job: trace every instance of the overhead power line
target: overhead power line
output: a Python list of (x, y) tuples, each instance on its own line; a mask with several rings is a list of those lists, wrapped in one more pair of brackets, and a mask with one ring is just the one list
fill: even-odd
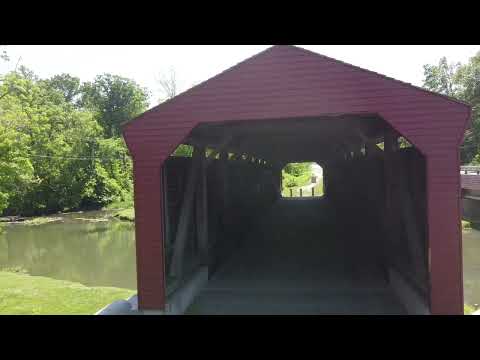
[(29, 155), (29, 157), (49, 158), (71, 159), (74, 160), (92, 160), (96, 159), (107, 160), (125, 160), (128, 155), (123, 156), (119, 157), (76, 157), (66, 156), (46, 155)]

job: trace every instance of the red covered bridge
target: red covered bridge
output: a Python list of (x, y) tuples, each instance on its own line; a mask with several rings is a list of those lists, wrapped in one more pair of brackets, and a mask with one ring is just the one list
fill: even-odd
[[(124, 126), (124, 135), (134, 162), (138, 291), (139, 309), (146, 313), (256, 314), (463, 314), (462, 258), (460, 219), (459, 148), (470, 114), (470, 108), (463, 103), (363, 69), (294, 46), (273, 46), (207, 81), (148, 111)], [(281, 170), (286, 163), (313, 160), (323, 167), (325, 195), (319, 198), (285, 199), (281, 197)], [(194, 146), (193, 157), (170, 156), (180, 143)]]

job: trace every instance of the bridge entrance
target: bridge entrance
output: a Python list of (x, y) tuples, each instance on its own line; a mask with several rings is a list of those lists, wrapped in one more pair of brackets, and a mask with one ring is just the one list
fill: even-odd
[[(471, 116), (471, 107), (458, 101), (295, 46), (273, 46), (177, 96), (151, 109), (123, 126), (123, 134), (133, 157), (137, 262), (138, 306), (144, 312), (184, 312), (184, 305), (201, 298), (201, 292), (231, 261), (255, 272), (244, 272), (253, 283), (256, 278), (274, 283), (264, 265), (272, 261), (271, 256), (288, 265), (291, 256), (306, 267), (296, 271), (287, 265), (285, 272), (277, 267), (283, 288), (288, 288), (288, 274), (298, 274), (293, 279), (318, 279), (319, 272), (327, 273), (327, 268), (310, 266), (309, 253), (299, 251), (311, 245), (305, 236), (288, 238), (287, 221), (279, 214), (300, 212), (295, 206), (313, 206), (314, 201), (285, 201), (286, 211), (280, 203), (281, 170), (287, 163), (316, 162), (323, 168), (325, 195), (320, 199), (329, 206), (316, 210), (314, 220), (297, 220), (298, 225), (306, 228), (322, 223), (320, 213), (332, 222), (319, 230), (333, 229), (335, 242), (311, 249), (320, 263), (325, 259), (337, 264), (354, 264), (354, 258), (367, 270), (372, 263), (385, 274), (386, 284), (408, 313), (463, 314), (462, 250), (460, 220), (459, 147)], [(181, 143), (194, 147), (192, 157), (181, 159), (168, 156)], [(331, 283), (318, 280), (315, 292), (327, 298)], [(257, 249), (245, 252), (240, 262), (233, 259), (249, 244)], [(281, 252), (283, 242), (291, 246), (290, 251)], [(279, 295), (276, 305), (286, 310)], [(369, 303), (357, 296), (354, 303)], [(341, 290), (333, 293), (340, 303)], [(362, 254), (358, 249), (365, 250), (372, 260)], [(349, 231), (355, 236), (340, 235)], [(342, 277), (339, 270), (334, 278)]]
[[(165, 206), (164, 213), (166, 284), (170, 306), (183, 313), (200, 314), (383, 314), (428, 313), (429, 284), (426, 209), (425, 160), (420, 152), (377, 115), (363, 115), (276, 120), (202, 124), (193, 129), (185, 142), (194, 150), (182, 157), (172, 156), (163, 164)], [(282, 172), (289, 163), (321, 163), (325, 196), (312, 198), (308, 201), (288, 201), (282, 195)]]

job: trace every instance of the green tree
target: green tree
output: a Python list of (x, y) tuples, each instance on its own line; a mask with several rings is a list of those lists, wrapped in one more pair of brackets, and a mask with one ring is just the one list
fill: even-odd
[(124, 142), (123, 138), (110, 138), (108, 139), (99, 139), (95, 144), (95, 153), (96, 157), (92, 161), (90, 170), (96, 176), (86, 176), (85, 186), (83, 189), (82, 196), (85, 206), (100, 204), (98, 205), (105, 205), (114, 201), (127, 199), (133, 190), (132, 183), (133, 183), (132, 172), (132, 162), (128, 154), (128, 150)]
[(33, 166), (27, 155), (26, 136), (19, 132), (14, 128), (6, 126), (4, 123), (6, 119), (0, 116), (0, 214), (7, 208), (12, 198), (24, 196), (28, 190), (28, 187), (34, 182), (33, 170)]
[(286, 173), (297, 177), (307, 173), (307, 174), (311, 174), (311, 167), (312, 163), (308, 162), (303, 162), (305, 163), (291, 163), (287, 164), (284, 168), (284, 170)]
[(446, 57), (442, 57), (437, 65), (424, 65), (424, 87), (430, 90), (449, 96), (454, 97), (458, 96), (458, 88), (457, 84), (455, 80), (455, 75), (460, 65), (459, 63), (453, 64), (449, 64)]
[[(146, 106), (143, 102), (134, 98), (144, 99), (136, 89), (129, 89), (130, 80), (123, 81), (126, 89), (117, 84), (118, 77), (113, 77), (112, 91), (104, 97), (106, 108), (85, 106), (80, 102), (84, 97), (79, 79), (67, 74), (58, 75), (46, 80), (39, 79), (32, 71), (24, 67), (15, 70), (0, 77), (0, 214), (34, 215), (69, 209), (103, 206), (113, 201), (121, 201), (131, 198), (132, 188), (132, 163), (122, 136), (105, 137), (106, 130), (98, 122), (109, 123), (100, 115), (108, 113), (111, 119), (119, 119), (124, 114), (135, 114)], [(133, 99), (122, 99), (133, 91)], [(87, 93), (91, 101), (95, 94)], [(114, 105), (110, 98), (119, 100)], [(118, 134), (110, 128), (110, 133)], [(115, 111), (105, 111), (109, 108)], [(114, 121), (110, 124), (118, 124)]]
[(104, 130), (105, 137), (116, 137), (121, 135), (120, 124), (137, 116), (147, 109), (149, 96), (147, 90), (141, 87), (132, 80), (115, 75), (109, 74), (104, 74), (96, 77), (94, 81), (85, 83), (81, 86), (82, 96), (82, 105), (86, 109), (94, 112), (97, 120)]
[[(63, 101), (58, 92), (53, 92), (41, 82), (37, 81), (35, 75), (29, 71), (24, 71), (19, 73), (12, 73), (6, 76), (3, 86), (10, 89), (8, 95), (1, 100), (0, 106), (1, 112), (0, 125), (4, 134), (8, 134), (12, 128), (17, 132), (16, 137), (22, 140), (22, 149), (26, 152), (26, 156), (33, 168), (33, 180), (29, 182), (28, 187), (23, 191), (10, 192), (8, 202), (8, 209), (14, 213), (31, 214), (61, 210), (78, 206), (81, 201), (81, 191), (84, 179), (79, 176), (82, 166), (76, 158), (88, 155), (86, 139), (100, 137), (103, 132), (90, 113), (76, 110), (72, 105)], [(9, 153), (13, 152), (15, 147), (2, 138), (2, 145), (9, 149)]]
[(480, 153), (480, 51), (475, 56), (471, 58), (467, 64), (449, 64), (445, 58), (441, 58), (438, 65), (424, 65), (424, 81), (423, 86), (429, 90), (433, 91), (462, 100), (472, 106), (472, 126), (466, 131), (461, 151), (461, 157), (462, 163), (468, 163), (472, 162), (475, 156)]
[(80, 101), (81, 91), (81, 86), (80, 79), (76, 77), (63, 73), (65, 74), (56, 75), (49, 79), (45, 80), (46, 85), (62, 93), (64, 100), (75, 105), (78, 105)]
[[(85, 204), (103, 204), (115, 198), (122, 197), (131, 187), (131, 169), (121, 161), (120, 154), (126, 154), (126, 148), (121, 139), (104, 139), (102, 130), (91, 112), (77, 109), (64, 98), (63, 94), (49, 86), (46, 82), (36, 80), (36, 76), (29, 71), (5, 75), (1, 91), (9, 90), (7, 95), (0, 100), (0, 136), (1, 208), (11, 213), (29, 215), (80, 207)], [(92, 159), (96, 149), (98, 159)]]

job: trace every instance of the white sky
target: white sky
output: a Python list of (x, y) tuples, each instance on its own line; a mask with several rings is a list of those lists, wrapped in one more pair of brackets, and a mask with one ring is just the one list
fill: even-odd
[[(81, 46), (45, 45), (10, 45), (5, 47), (11, 59), (9, 63), (0, 62), (0, 73), (12, 70), (20, 56), (20, 63), (31, 69), (43, 79), (64, 72), (78, 77), (83, 81), (90, 81), (98, 74), (107, 72), (134, 79), (138, 83), (152, 91), (151, 106), (156, 105), (161, 94), (157, 80), (161, 74), (167, 74), (171, 68), (175, 70), (179, 93), (252, 56), (270, 46), (264, 45), (168, 45), (126, 45), (120, 46), (106, 45)], [(302, 45), (303, 48), (419, 86), (423, 84), (423, 64), (437, 64), (440, 57), (445, 56), (451, 62), (466, 62), (480, 50), (480, 45), (415, 45), (411, 46), (387, 45)]]

